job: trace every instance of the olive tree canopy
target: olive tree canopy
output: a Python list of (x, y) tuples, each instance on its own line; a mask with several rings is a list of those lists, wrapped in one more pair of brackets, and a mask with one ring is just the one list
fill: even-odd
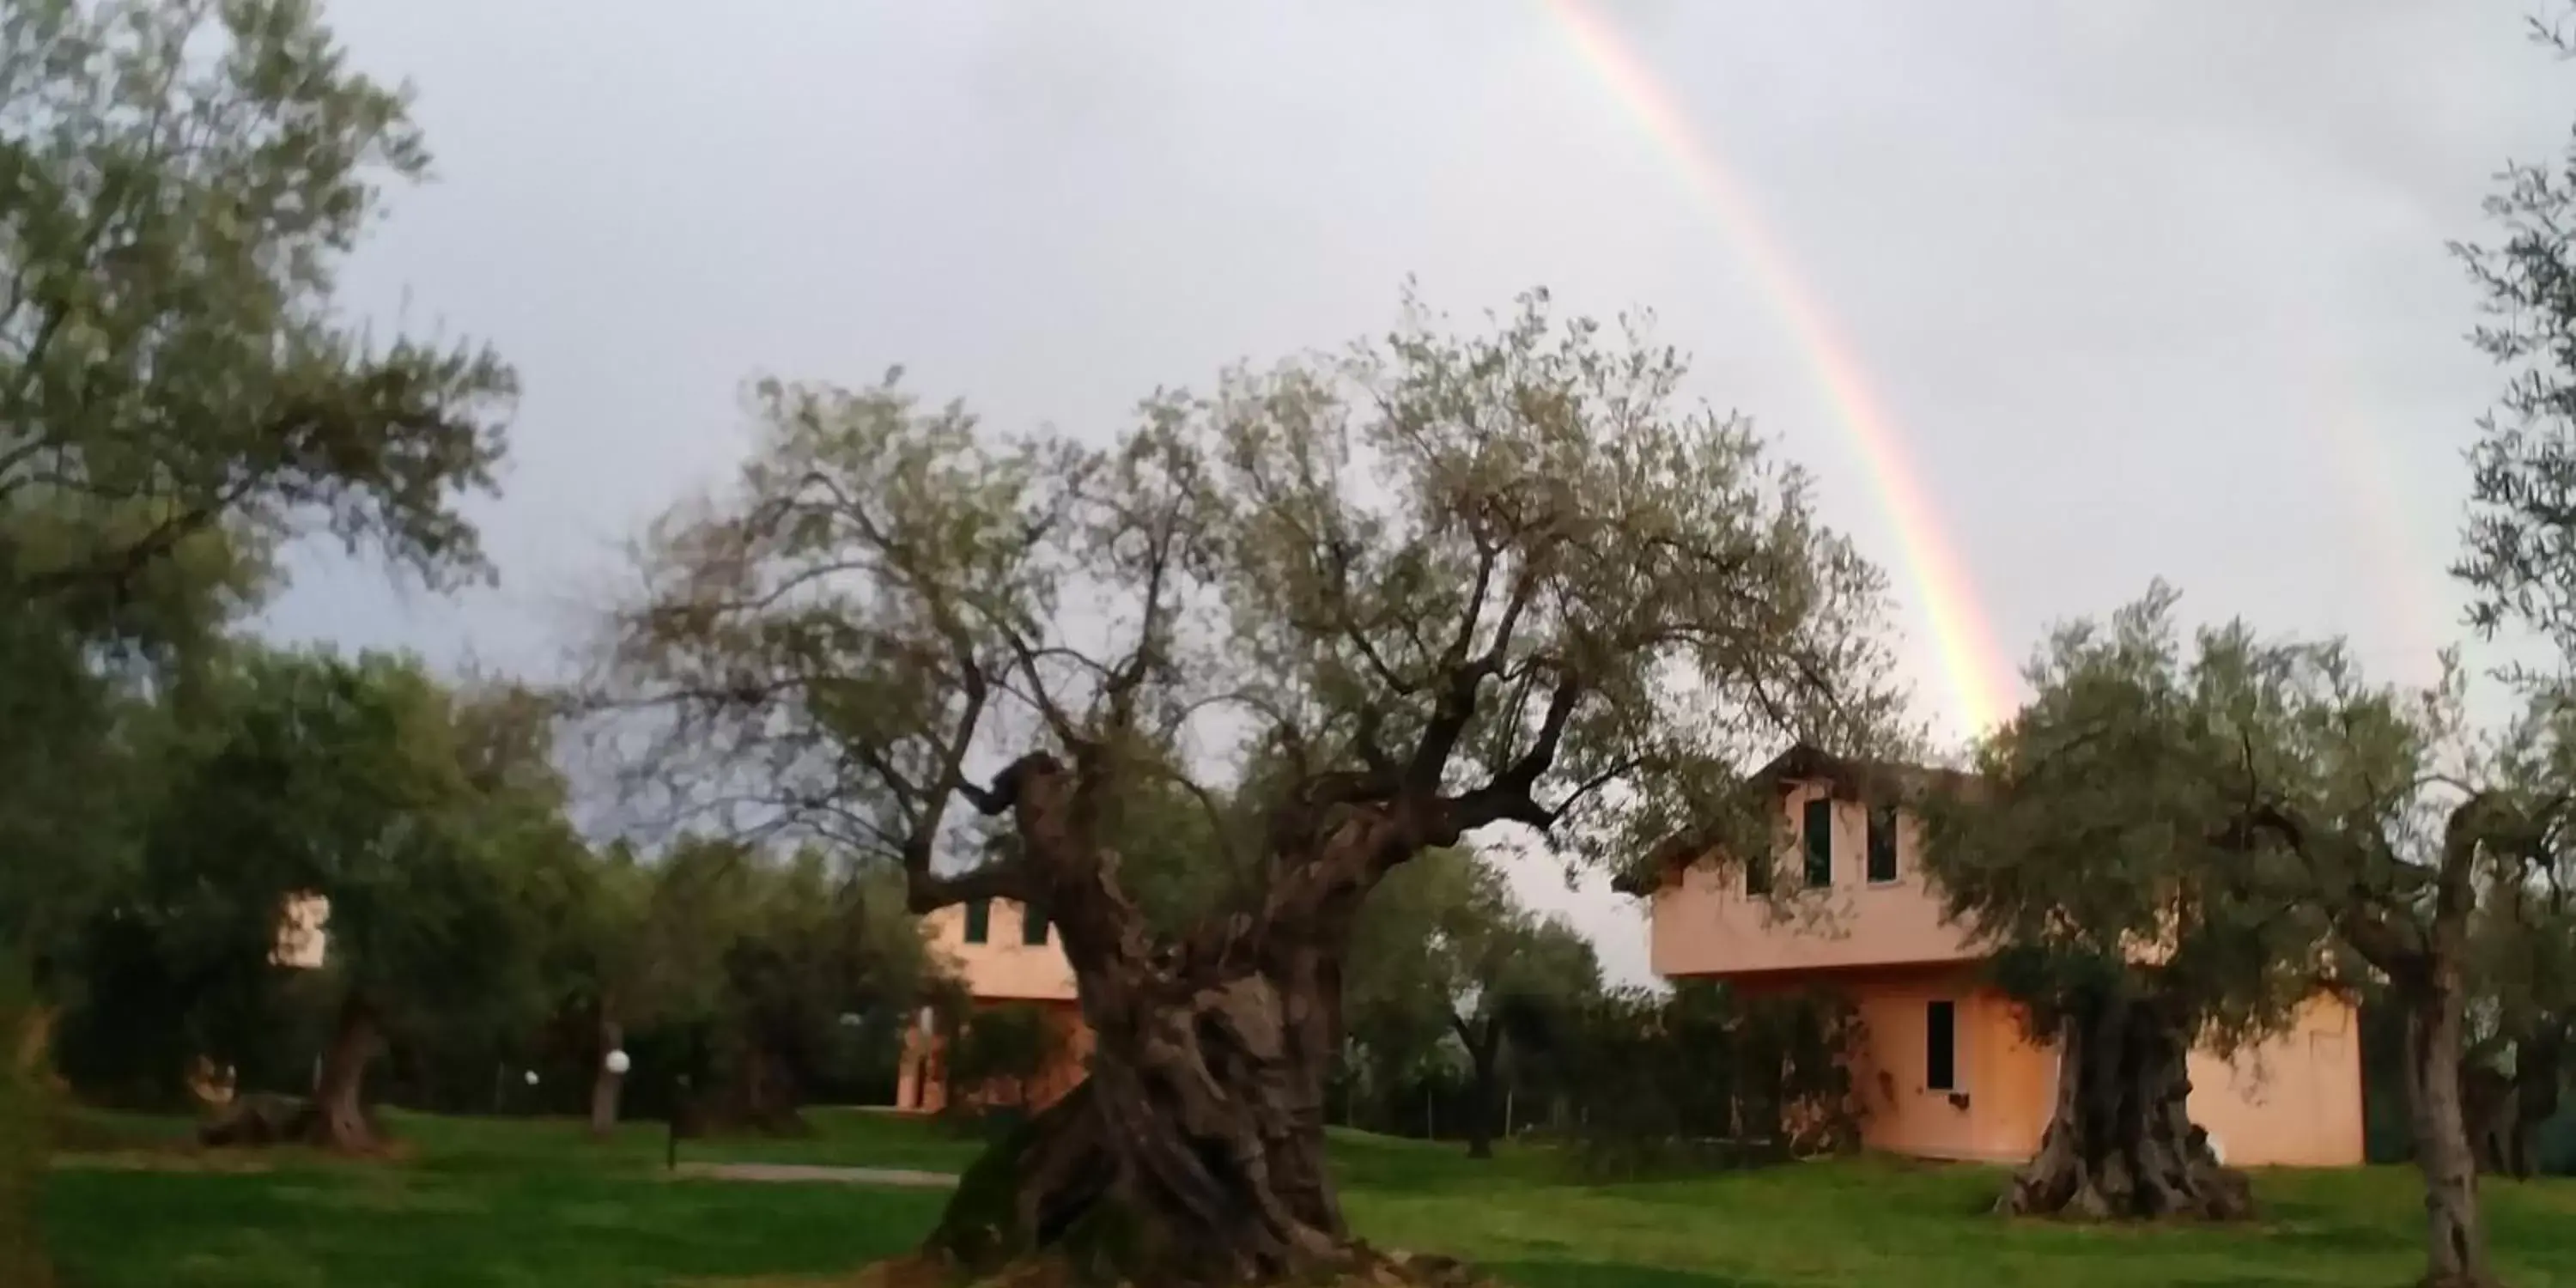
[[(904, 871), (914, 909), (995, 896), (1035, 903), (1058, 930), (1098, 1040), (1091, 1079), (961, 1190), (937, 1250), (973, 1262), (1053, 1241), (1107, 1195), (1172, 1235), (1176, 1276), (1273, 1275), (1345, 1254), (1349, 1244), (1319, 1149), (1323, 1080), (1339, 1038), (1339, 971), (1353, 916), (1381, 876), (1418, 853), (1506, 823), (1540, 830), (1574, 862), (1618, 862), (1732, 804), (1741, 770), (1791, 738), (1851, 747), (1893, 725), (1878, 573), (1814, 518), (1802, 475), (1769, 459), (1746, 424), (1684, 403), (1680, 357), (1630, 329), (1557, 321), (1535, 292), (1485, 335), (1453, 339), (1416, 306), (1392, 334), (1343, 352), (1227, 372), (1205, 393), (1158, 392), (1113, 442), (994, 432), (958, 405), (923, 405), (891, 378), (865, 389), (764, 381), (752, 399), (762, 438), (732, 489), (672, 514), (651, 535), (643, 591), (619, 610), (608, 692), (653, 709), (667, 735), (649, 764), (693, 806), (802, 827)], [(1259, 803), (1243, 897), (1176, 936), (1156, 935), (1119, 878), (1121, 811), (1159, 784), (1219, 810)]]

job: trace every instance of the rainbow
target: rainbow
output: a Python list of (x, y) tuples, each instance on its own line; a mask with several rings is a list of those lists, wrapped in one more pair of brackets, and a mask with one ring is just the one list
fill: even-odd
[(2440, 549), (2439, 534), (2424, 532), (2413, 519), (2401, 475), (2404, 466), (2390, 450), (2394, 437), (2357, 392), (2369, 388), (2354, 364), (2342, 358), (2351, 346), (2341, 335), (2320, 336), (2315, 328), (2303, 327), (2289, 331), (2290, 351), (2305, 375), (2304, 388), (2314, 400), (2311, 422), (2323, 462), (2340, 484), (2338, 491), (2349, 500), (2354, 542), (2378, 571), (2376, 612), (2396, 639), (2369, 661), (2395, 663), (2369, 667), (2383, 683), (2407, 677), (2418, 683), (2430, 682), (2438, 654), (2447, 642), (2445, 628), (2463, 621), (2463, 613), (2443, 560), (2424, 558), (2425, 551)]
[(1795, 272), (1790, 259), (1653, 71), (1620, 34), (1579, 0), (1542, 0), (1583, 58), (1658, 147), (1677, 163), (1681, 174), (1736, 247), (1811, 367), (1833, 412), (1854, 441), (1898, 541), (1960, 723), (1973, 735), (1991, 728), (2007, 717), (2016, 683), (2013, 665), (1997, 647), (1966, 572), (1952, 549), (1889, 417), (1874, 396), (1853, 348), (1833, 328), (1824, 310)]

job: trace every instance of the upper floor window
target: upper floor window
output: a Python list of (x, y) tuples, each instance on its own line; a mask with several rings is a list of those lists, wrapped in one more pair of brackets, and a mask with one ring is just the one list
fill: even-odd
[(1044, 913), (1033, 906), (1024, 906), (1022, 918), (1022, 944), (1028, 946), (1044, 945), (1048, 941), (1049, 925)]
[(1826, 888), (1832, 883), (1832, 800), (1827, 797), (1817, 797), (1805, 802), (1802, 826), (1805, 886), (1809, 888)]
[(964, 942), (970, 944), (981, 944), (988, 941), (990, 926), (990, 905), (988, 900), (974, 900), (965, 904), (964, 925)]
[(1868, 820), (1866, 878), (1870, 883), (1884, 883), (1896, 881), (1898, 874), (1897, 849), (1897, 812), (1893, 806), (1881, 806), (1871, 809)]

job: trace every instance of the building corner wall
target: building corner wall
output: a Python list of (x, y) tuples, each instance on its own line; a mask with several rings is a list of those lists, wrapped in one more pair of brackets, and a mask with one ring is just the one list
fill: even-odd
[[(1853, 1069), (1853, 1086), (1863, 1110), (1862, 1139), (1868, 1149), (1925, 1157), (2017, 1164), (2035, 1153), (2053, 1110), (2060, 1071), (2056, 1044), (2032, 1039), (2018, 1004), (1979, 980), (1973, 966), (1787, 975), (1737, 982), (1738, 987), (1772, 993), (1827, 988), (1852, 1003), (1865, 1030), (1863, 1050)], [(2227, 1059), (2200, 1047), (2188, 1057), (2191, 1119), (2209, 1132), (2228, 1163), (2239, 1166), (2347, 1167), (2366, 1161), (2358, 1014), (2348, 1000), (2322, 994), (2303, 1006), (2287, 1032)], [(1955, 1008), (1954, 1087), (1929, 1086), (1929, 1007), (1946, 1000)]]
[(2225, 1060), (2206, 1048), (2194, 1050), (2189, 1061), (2191, 1118), (2210, 1134), (2228, 1165), (2242, 1166), (2347, 1167), (2365, 1163), (2365, 1124), (2358, 1012), (2348, 999), (2323, 993), (2303, 1005), (2287, 1031)]

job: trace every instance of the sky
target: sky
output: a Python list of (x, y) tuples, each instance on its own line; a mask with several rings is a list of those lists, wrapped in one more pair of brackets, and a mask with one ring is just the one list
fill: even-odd
[[(675, 499), (721, 479), (746, 445), (739, 390), (757, 374), (862, 383), (901, 363), (918, 391), (966, 398), (993, 423), (1111, 434), (1146, 392), (1384, 329), (1410, 276), (1435, 305), (1469, 317), (1542, 284), (1570, 311), (1653, 310), (1659, 336), (1696, 357), (1690, 393), (1752, 421), (1815, 476), (1821, 511), (1892, 573), (1906, 664), (1927, 716), (1955, 735), (2013, 695), (2013, 673), (2051, 622), (2110, 611), (2160, 575), (2183, 588), (2186, 616), (2346, 637), (2377, 676), (2421, 680), (2461, 632), (2453, 558), (2472, 426), (2499, 380), (2464, 339), (2478, 302), (2445, 242), (2486, 234), (2478, 206), (2503, 163), (2554, 157), (2576, 119), (2576, 73), (2527, 41), (2523, 0), (1848, 1), (1834, 5), (1536, 0), (1245, 5), (613, 0), (335, 0), (329, 10), (359, 67), (413, 85), (438, 166), (349, 267), (347, 304), (374, 319), (495, 343), (524, 379), (503, 498), (476, 507), (501, 587), (446, 599), (387, 586), (380, 570), (307, 551), (268, 631), (541, 673), (556, 666), (624, 540)], [(1524, 896), (1583, 925), (1616, 978), (1646, 977), (1644, 922), (1630, 902), (1534, 861), (1514, 870)]]

